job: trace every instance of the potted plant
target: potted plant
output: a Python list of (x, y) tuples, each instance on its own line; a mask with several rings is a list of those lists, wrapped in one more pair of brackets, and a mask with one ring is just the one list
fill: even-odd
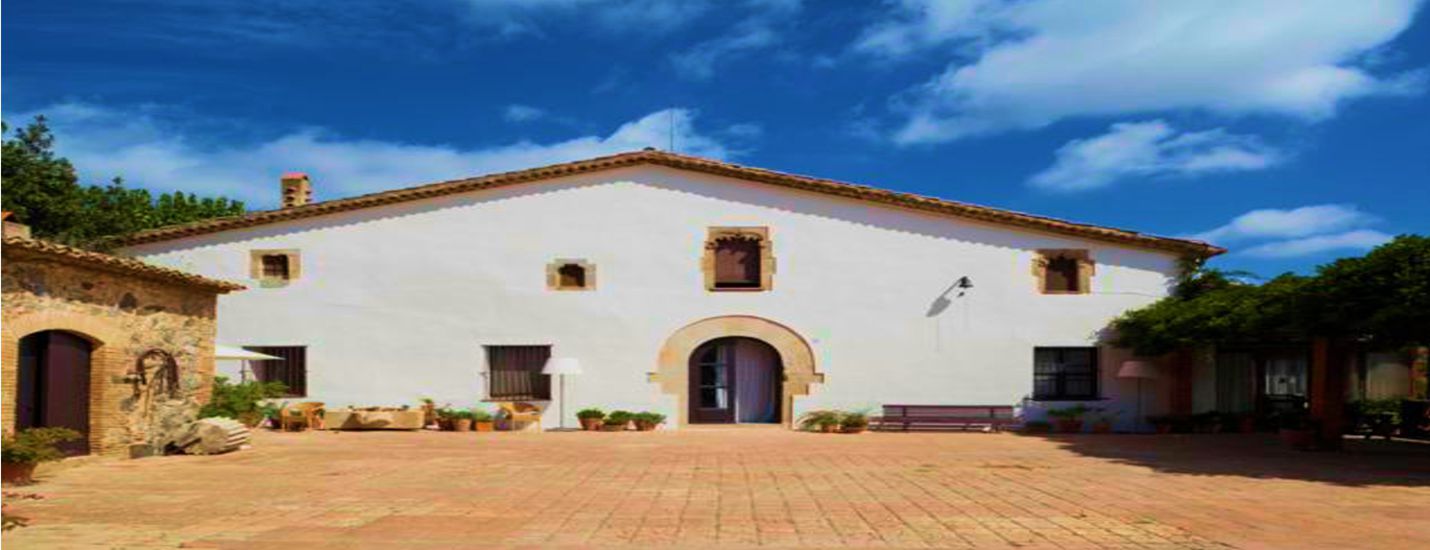
[(489, 411), (478, 409), (473, 409), (471, 413), (474, 429), (479, 432), (489, 432), (494, 431), (495, 421), (494, 415)]
[(869, 416), (867, 412), (861, 411), (851, 411), (842, 414), (840, 420), (840, 431), (849, 434), (855, 434), (862, 433), (867, 430), (869, 423)]
[(455, 422), (459, 412), (448, 405), (435, 410), (436, 422), (439, 430), (444, 431), (455, 431)]
[(1082, 417), (1091, 410), (1084, 405), (1080, 404), (1071, 407), (1057, 408), (1049, 409), (1046, 414), (1053, 419), (1060, 433), (1078, 433), (1082, 431), (1083, 423)]
[(603, 422), (602, 431), (614, 432), (626, 430), (633, 419), (633, 413), (622, 410), (616, 410), (607, 415)]
[(666, 416), (662, 414), (646, 411), (634, 414), (633, 419), (638, 431), (651, 431), (664, 422)]
[(60, 460), (66, 455), (59, 449), (59, 444), (81, 439), (81, 434), (68, 428), (48, 427), (24, 429), (14, 436), (6, 435), (0, 445), (0, 478), (6, 483), (21, 485), (32, 483), (33, 472), (39, 463)]
[(1106, 434), (1112, 432), (1115, 420), (1120, 415), (1121, 411), (1111, 411), (1104, 409), (1096, 409), (1096, 414), (1094, 422), (1091, 426), (1093, 433)]
[(1158, 415), (1148, 415), (1146, 418), (1147, 422), (1150, 423), (1158, 434), (1167, 434), (1171, 433), (1173, 428), (1176, 423), (1176, 419), (1173, 415), (1162, 414)]
[(1023, 431), (1026, 433), (1047, 433), (1051, 432), (1053, 426), (1050, 422), (1037, 420), (1023, 422)]
[(452, 431), (459, 432), (467, 432), (471, 431), (475, 420), (475, 416), (473, 412), (469, 410), (456, 410), (451, 413), (452, 425)]
[(807, 413), (800, 419), (800, 425), (802, 429), (810, 431), (820, 431), (826, 433), (836, 433), (840, 428), (843, 414), (838, 411), (828, 410), (815, 410)]
[(606, 414), (598, 408), (586, 408), (577, 412), (576, 415), (583, 429), (587, 431), (600, 431)]

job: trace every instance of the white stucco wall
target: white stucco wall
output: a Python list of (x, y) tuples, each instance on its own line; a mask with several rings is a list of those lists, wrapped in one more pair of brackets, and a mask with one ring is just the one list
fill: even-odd
[[(583, 406), (657, 410), (675, 418), (674, 399), (646, 379), (667, 336), (693, 321), (721, 315), (757, 315), (791, 327), (808, 339), (826, 382), (795, 402), (797, 411), (829, 407), (874, 407), (881, 403), (1015, 404), (1031, 393), (1034, 346), (1090, 346), (1110, 318), (1163, 296), (1177, 262), (1167, 253), (997, 226), (661, 167), (643, 166), (131, 247), (128, 254), (215, 278), (249, 282), (252, 289), (220, 298), (219, 339), (230, 345), (308, 345), (309, 397), (335, 405), (396, 405), (427, 396), (458, 405), (477, 405), (484, 392), (484, 344), (551, 344), (555, 355), (579, 357), (586, 373), (569, 379), (568, 415)], [(699, 258), (710, 226), (769, 226), (777, 264), (773, 292), (709, 293), (703, 285)], [(1088, 248), (1097, 265), (1090, 295), (1041, 295), (1031, 270), (1034, 249)], [(303, 277), (284, 288), (262, 288), (249, 278), (249, 250), (300, 248)], [(545, 266), (555, 258), (582, 258), (597, 264), (598, 291), (552, 292), (545, 288)], [(1130, 411), (1134, 383), (1113, 377), (1124, 355), (1103, 351), (1103, 394)], [(958, 277), (970, 276), (975, 287), (939, 308), (939, 298)], [(1151, 411), (1156, 389), (1144, 389)]]

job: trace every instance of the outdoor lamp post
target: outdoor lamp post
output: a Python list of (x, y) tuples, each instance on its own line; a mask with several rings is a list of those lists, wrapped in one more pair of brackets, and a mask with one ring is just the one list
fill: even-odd
[(1134, 431), (1141, 432), (1144, 420), (1142, 412), (1142, 384), (1144, 380), (1157, 378), (1156, 367), (1151, 362), (1140, 360), (1129, 360), (1122, 363), (1117, 375), (1120, 378), (1137, 380), (1137, 400), (1136, 417), (1134, 421)]
[(552, 357), (547, 360), (541, 373), (558, 377), (560, 406), (559, 427), (551, 431), (571, 431), (575, 428), (569, 430), (564, 426), (566, 401), (564, 380), (566, 375), (582, 374), (581, 364), (577, 359), (568, 357)]

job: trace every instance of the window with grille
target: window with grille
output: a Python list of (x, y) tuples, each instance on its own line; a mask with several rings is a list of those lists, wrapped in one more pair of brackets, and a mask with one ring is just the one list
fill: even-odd
[(268, 254), (261, 257), (261, 271), (263, 279), (289, 280), (290, 276), (289, 256), (285, 254)]
[(532, 400), (550, 400), (550, 377), (541, 373), (550, 353), (550, 345), (523, 345), (521, 346), (486, 346), (488, 366), (487, 381), (487, 389), (488, 399), (505, 401)]
[(1098, 365), (1096, 348), (1086, 347), (1061, 348), (1043, 347), (1035, 349), (1034, 390), (1033, 399), (1038, 400), (1089, 400), (1098, 398)]
[(287, 397), (306, 397), (306, 346), (245, 346), (244, 349), (281, 358), (277, 360), (257, 360), (249, 361), (255, 380), (262, 382), (282, 382), (287, 388)]

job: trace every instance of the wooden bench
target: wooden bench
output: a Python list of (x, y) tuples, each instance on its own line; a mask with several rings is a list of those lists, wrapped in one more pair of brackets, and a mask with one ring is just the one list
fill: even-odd
[(1013, 406), (997, 405), (990, 406), (950, 405), (883, 405), (883, 415), (871, 419), (871, 427), (876, 430), (947, 429), (998, 431), (1007, 426), (1021, 422), (1015, 416)]

